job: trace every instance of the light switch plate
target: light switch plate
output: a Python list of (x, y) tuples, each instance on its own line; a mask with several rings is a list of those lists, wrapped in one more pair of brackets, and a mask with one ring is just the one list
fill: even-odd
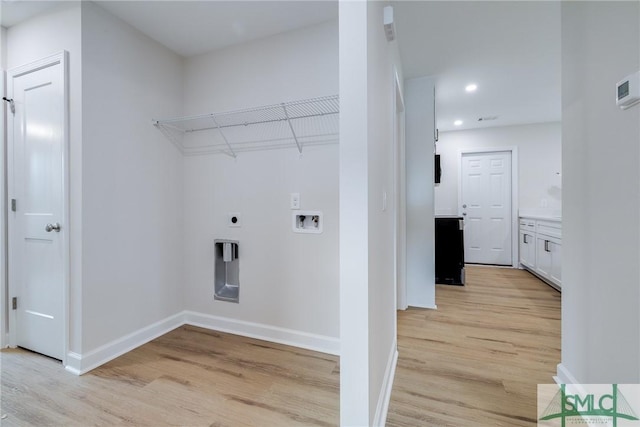
[(290, 207), (293, 211), (294, 210), (300, 209), (300, 194), (298, 193), (291, 193), (290, 196)]

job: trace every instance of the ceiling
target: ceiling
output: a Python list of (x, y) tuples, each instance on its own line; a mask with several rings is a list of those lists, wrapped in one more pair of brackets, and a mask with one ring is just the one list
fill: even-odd
[(0, 25), (6, 28), (10, 27), (37, 15), (59, 6), (64, 2), (54, 1), (27, 1), (5, 0), (0, 0)]
[[(436, 76), (437, 126), (442, 131), (556, 121), (560, 121), (560, 2), (534, 1), (393, 1), (396, 32), (405, 78)], [(188, 57), (337, 18), (338, 12), (337, 1), (174, 1), (97, 1), (99, 5), (180, 55)], [(1, 0), (1, 25), (8, 27), (63, 3), (58, 1)], [(479, 85), (476, 93), (466, 93), (464, 89), (469, 82)], [(498, 119), (478, 121), (480, 117), (493, 117)], [(454, 120), (463, 120), (462, 126), (454, 126)]]
[[(94, 2), (111, 13), (180, 55), (188, 57), (328, 21), (338, 17), (338, 2), (325, 0), (313, 1), (273, 1), (269, 0), (251, 1), (190, 1), (184, 0), (146, 1), (119, 1), (108, 0)], [(1, 0), (2, 9), (0, 15), (2, 26), (9, 27), (38, 14), (65, 3), (74, 3), (54, 0), (45, 1), (15, 0)]]
[(96, 1), (99, 5), (170, 49), (186, 57), (195, 55), (327, 21), (338, 17), (338, 1)]
[[(440, 131), (556, 121), (561, 119), (560, 88), (561, 83), (560, 2), (534, 1), (529, 2), (513, 1), (468, 1), (393, 1), (395, 25), (405, 78), (436, 76), (437, 124)], [(477, 83), (478, 89), (473, 93), (466, 93), (465, 86), (470, 83)], [(478, 121), (479, 117), (498, 116), (494, 121)], [(462, 126), (454, 126), (454, 120), (463, 120)]]

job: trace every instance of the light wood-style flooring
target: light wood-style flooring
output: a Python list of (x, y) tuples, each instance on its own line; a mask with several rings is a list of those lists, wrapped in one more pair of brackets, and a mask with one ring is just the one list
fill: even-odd
[[(22, 350), (1, 350), (0, 355), (1, 382), (0, 421), (1, 426), (72, 426), (115, 425), (150, 426), (179, 425), (210, 426), (336, 426), (339, 421), (339, 362), (337, 357), (185, 325), (81, 377), (66, 373), (59, 362)], [(497, 426), (535, 425), (536, 383), (550, 382), (560, 357), (560, 294), (522, 270), (469, 267), (466, 287), (437, 286), (438, 311), (410, 309), (399, 313), (399, 358), (387, 426)]]
[(437, 285), (436, 296), (437, 310), (411, 309), (398, 314), (398, 337), (399, 357), (387, 422), (387, 427), (408, 426), (536, 426), (537, 383), (552, 383), (560, 357), (560, 293), (525, 271), (510, 269), (467, 266), (467, 282), (465, 287)]
[(336, 426), (339, 419), (339, 370), (337, 357), (272, 343), (212, 331), (190, 326), (183, 326), (80, 377), (65, 372), (59, 362), (20, 350), (2, 351), (2, 413), (7, 415), (1, 426), (84, 426), (103, 425), (162, 426), (171, 425), (224, 427), (247, 426)]

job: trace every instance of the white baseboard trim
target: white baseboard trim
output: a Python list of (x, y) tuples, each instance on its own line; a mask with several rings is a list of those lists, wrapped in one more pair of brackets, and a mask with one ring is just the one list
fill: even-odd
[(434, 305), (413, 305), (409, 304), (406, 309), (411, 308), (415, 308), (426, 309), (437, 310), (437, 305), (433, 304)]
[(187, 324), (204, 328), (262, 340), (308, 349), (314, 351), (335, 355), (339, 355), (340, 351), (340, 340), (336, 338), (273, 326), (222, 317), (190, 311), (184, 311), (184, 323)]
[(557, 365), (557, 376), (553, 377), (556, 383), (561, 384), (579, 384), (578, 380), (574, 377), (568, 369), (561, 363)]
[(381, 391), (377, 404), (373, 422), (373, 426), (385, 426), (387, 417), (388, 410), (396, 369), (398, 357), (397, 341), (394, 339), (389, 356)]
[(183, 313), (178, 313), (150, 325), (104, 345), (87, 353), (81, 355), (73, 352), (67, 353), (67, 361), (66, 370), (77, 375), (81, 375), (90, 371), (162, 335), (184, 324), (184, 317)]
[[(580, 383), (570, 371), (561, 363), (557, 365), (557, 375), (553, 377), (554, 381), (559, 385), (564, 384), (566, 385), (567, 393), (576, 394), (583, 396), (587, 395), (587, 391), (582, 383)], [(586, 415), (581, 415), (582, 420), (580, 424), (586, 425), (590, 427), (597, 427), (603, 424), (594, 418)]]
[(67, 354), (65, 370), (76, 375), (81, 375), (81, 368), (82, 368), (81, 364), (82, 356), (77, 353), (69, 351)]
[(340, 342), (338, 338), (324, 336), (288, 329), (267, 325), (216, 316), (190, 311), (183, 311), (104, 345), (85, 354), (80, 354), (68, 351), (65, 370), (76, 375), (82, 375), (142, 345), (183, 325), (187, 324), (204, 328), (292, 346), (339, 356)]

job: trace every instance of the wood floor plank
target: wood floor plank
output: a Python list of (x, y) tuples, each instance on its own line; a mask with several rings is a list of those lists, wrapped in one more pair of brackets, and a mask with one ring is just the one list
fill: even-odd
[[(184, 326), (136, 349), (81, 377), (70, 375), (57, 361), (22, 350), (5, 349), (0, 352), (1, 389), (0, 408), (2, 426), (155, 426), (178, 425), (223, 427), (263, 426), (334, 426), (339, 424), (339, 359), (334, 356), (190, 326)], [(438, 310), (410, 309), (398, 313), (398, 339), (399, 357), (389, 411), (387, 426), (535, 426), (536, 383), (550, 382), (560, 358), (560, 294), (526, 272), (511, 269), (468, 267), (466, 287), (437, 286)]]
[(525, 271), (510, 269), (469, 266), (467, 270), (467, 285), (462, 287), (438, 285), (436, 293), (438, 310), (411, 309), (398, 313), (398, 337), (399, 357), (387, 422), (388, 427), (411, 426), (535, 426), (537, 383), (550, 383), (560, 360), (560, 293), (545, 284)]

